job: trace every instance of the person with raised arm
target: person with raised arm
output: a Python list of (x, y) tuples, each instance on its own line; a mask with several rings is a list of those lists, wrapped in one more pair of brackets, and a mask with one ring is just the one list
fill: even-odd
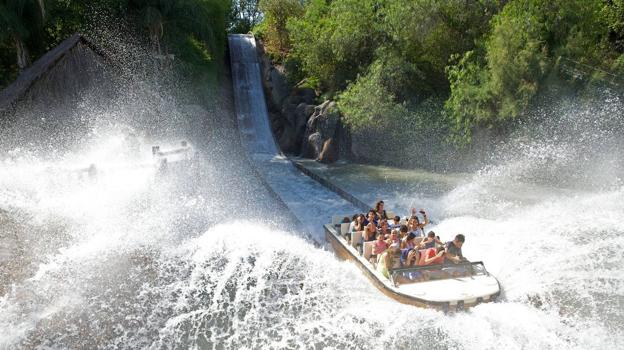
[(418, 217), (416, 209), (412, 207), (411, 211), (411, 215), (408, 221), (408, 226), (409, 232), (414, 232), (419, 237), (424, 237), (424, 227), (430, 223), (429, 219), (424, 209), (420, 209), (419, 213), (423, 215), (423, 221), (421, 222)]

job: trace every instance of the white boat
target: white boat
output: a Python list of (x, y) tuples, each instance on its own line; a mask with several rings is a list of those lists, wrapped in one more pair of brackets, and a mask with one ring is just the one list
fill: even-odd
[[(458, 264), (440, 264), (407, 268), (389, 269), (389, 279), (375, 269), (372, 263), (368, 261), (366, 248), (362, 256), (355, 245), (350, 244), (340, 233), (348, 230), (349, 224), (326, 224), (324, 227), (327, 241), (331, 243), (334, 251), (341, 258), (353, 261), (380, 291), (389, 297), (402, 303), (421, 307), (438, 309), (446, 312), (462, 310), (476, 305), (480, 303), (494, 301), (500, 294), (500, 286), (498, 280), (486, 271), (483, 262), (469, 262)], [(419, 275), (420, 279), (412, 278)], [(354, 241), (360, 240), (354, 237)]]

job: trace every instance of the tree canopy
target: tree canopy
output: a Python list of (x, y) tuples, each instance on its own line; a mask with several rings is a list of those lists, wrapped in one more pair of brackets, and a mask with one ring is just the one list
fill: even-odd
[[(266, 17), (256, 31), (269, 44), (268, 51), (280, 63), (285, 64), (288, 76), (294, 81), (313, 87), (326, 98), (335, 98), (346, 121), (356, 130), (371, 125), (394, 125), (398, 122), (413, 125), (435, 124), (435, 129), (444, 124), (447, 138), (463, 144), (469, 141), (474, 128), (500, 128), (525, 115), (549, 77), (557, 76), (558, 84), (570, 84), (579, 89), (592, 84), (607, 76), (613, 77), (624, 73), (624, 0), (332, 0), (310, 0), (301, 2), (292, 0), (267, 0), (266, 3), (278, 4), (291, 3), (292, 7), (281, 7), (280, 21), (274, 21), (275, 9), (264, 7)], [(566, 61), (589, 67), (589, 78), (582, 82), (557, 74)], [(419, 112), (423, 103), (431, 110), (434, 105), (439, 106), (432, 124), (432, 117)]]

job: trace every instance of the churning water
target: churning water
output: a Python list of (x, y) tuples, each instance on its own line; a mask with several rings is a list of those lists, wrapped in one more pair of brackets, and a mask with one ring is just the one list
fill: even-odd
[[(203, 127), (195, 123), (163, 129), (176, 131), (174, 141), (193, 133), (189, 140), (197, 152), (197, 162), (171, 176), (160, 174), (152, 163), (149, 148), (164, 141), (144, 133), (140, 123), (131, 123), (120, 108), (113, 117), (86, 115), (102, 121), (76, 150), (34, 152), (4, 145), (0, 159), (0, 348), (197, 348), (201, 349), (260, 348), (412, 349), (417, 348), (484, 349), (556, 349), (621, 348), (624, 343), (624, 189), (616, 171), (624, 154), (616, 141), (596, 154), (588, 151), (599, 148), (550, 137), (511, 142), (505, 156), (474, 174), (465, 175), (447, 189), (431, 195), (407, 188), (395, 192), (365, 177), (353, 186), (363, 198), (384, 198), (390, 208), (427, 207), (434, 218), (432, 228), (446, 240), (459, 231), (467, 235), (465, 254), (472, 260), (483, 260), (505, 290), (500, 302), (479, 305), (469, 311), (452, 315), (399, 304), (378, 292), (355, 267), (303, 237), (284, 205), (258, 180), (232, 130), (234, 124), (223, 116)], [(128, 122), (139, 137), (139, 154), (127, 154), (129, 133), (116, 126)], [(311, 212), (320, 227), (336, 213)], [(224, 122), (227, 126), (207, 140), (201, 137)], [(92, 162), (98, 165), (95, 177), (85, 171)], [(606, 115), (618, 119), (621, 113), (605, 111)], [(586, 155), (588, 160), (575, 167), (574, 162)], [(602, 141), (615, 139), (603, 133)]]

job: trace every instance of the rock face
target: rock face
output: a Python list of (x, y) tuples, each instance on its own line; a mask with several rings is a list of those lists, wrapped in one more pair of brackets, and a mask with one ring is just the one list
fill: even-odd
[(301, 156), (316, 159), (324, 163), (332, 163), (349, 152), (340, 152), (341, 144), (347, 145), (348, 138), (341, 123), (341, 118), (334, 101), (327, 101), (314, 108), (314, 112), (307, 122), (306, 136), (302, 148)]
[(262, 66), (263, 81), (272, 129), (275, 135), (281, 150), (286, 153), (296, 154), (328, 163), (334, 162), (341, 157), (346, 157), (350, 154), (349, 147), (349, 138), (341, 124), (340, 117), (334, 101), (327, 101), (316, 107), (317, 94), (313, 89), (293, 87), (289, 85), (283, 67), (273, 64), (265, 54), (261, 42), (257, 45)]

